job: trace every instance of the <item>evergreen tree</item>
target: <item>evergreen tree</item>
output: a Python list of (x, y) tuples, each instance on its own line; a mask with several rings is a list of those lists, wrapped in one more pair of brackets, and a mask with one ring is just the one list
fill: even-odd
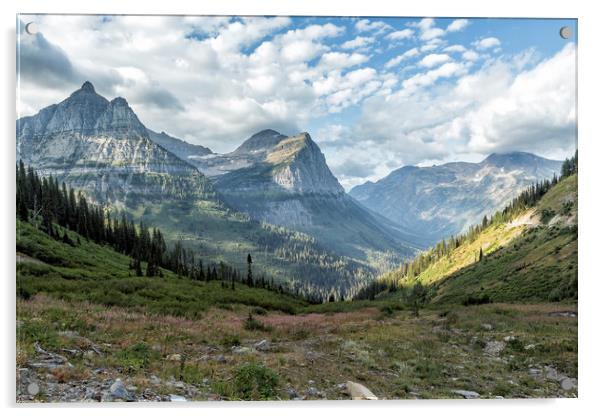
[(248, 272), (247, 273), (247, 284), (249, 287), (253, 287), (252, 267), (252, 258), (250, 252), (247, 257)]

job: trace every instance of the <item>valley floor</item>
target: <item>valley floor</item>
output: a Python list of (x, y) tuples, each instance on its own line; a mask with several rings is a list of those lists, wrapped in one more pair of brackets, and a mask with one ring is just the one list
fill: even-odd
[[(95, 401), (171, 401), (265, 399), (272, 400), (349, 399), (344, 383), (351, 381), (363, 384), (381, 399), (482, 398), (577, 397), (577, 313), (575, 304), (496, 304), (442, 307), (422, 310), (417, 318), (408, 310), (369, 307), (343, 312), (328, 312), (310, 307), (306, 313), (291, 315), (242, 305), (208, 309), (197, 320), (74, 301), (68, 302), (39, 294), (27, 300), (17, 299), (17, 402)], [(250, 311), (254, 318), (248, 322)]]

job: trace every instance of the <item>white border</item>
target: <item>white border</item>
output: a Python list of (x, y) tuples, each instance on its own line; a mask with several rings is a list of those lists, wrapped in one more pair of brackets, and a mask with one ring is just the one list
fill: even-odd
[[(577, 414), (594, 413), (602, 382), (602, 369), (600, 365), (600, 300), (602, 296), (600, 262), (595, 260), (601, 249), (599, 242), (602, 237), (601, 216), (601, 129), (602, 110), (599, 102), (602, 98), (600, 61), (601, 17), (595, 10), (596, 2), (556, 1), (529, 2), (524, 0), (473, 1), (465, 0), (424, 0), (405, 2), (378, 0), (231, 0), (197, 2), (181, 0), (156, 1), (132, 0), (79, 1), (75, 0), (21, 0), (17, 3), (5, 0), (0, 3), (3, 36), (1, 62), (3, 95), (0, 102), (2, 121), (2, 161), (3, 199), (0, 205), (3, 236), (0, 263), (2, 267), (3, 301), (1, 309), (3, 316), (0, 370), (0, 402), (7, 410), (6, 414), (31, 414), (37, 411), (46, 415), (96, 415), (110, 411), (120, 414), (124, 412), (162, 415), (166, 413), (195, 414), (297, 415), (333, 412), (355, 415), (377, 412), (387, 414), (410, 413), (424, 415), (436, 414), (491, 415), (514, 413)], [(463, 401), (390, 402), (384, 403), (336, 402), (290, 403), (203, 404), (192, 407), (137, 406), (94, 408), (48, 406), (44, 407), (14, 407), (14, 372), (14, 292), (15, 230), (14, 226), (15, 90), (15, 25), (16, 13), (192, 14), (277, 15), (416, 16), (457, 17), (559, 17), (579, 19), (579, 160), (580, 164), (579, 193), (579, 275), (580, 279), (579, 326), (579, 400), (520, 400), (467, 402)]]

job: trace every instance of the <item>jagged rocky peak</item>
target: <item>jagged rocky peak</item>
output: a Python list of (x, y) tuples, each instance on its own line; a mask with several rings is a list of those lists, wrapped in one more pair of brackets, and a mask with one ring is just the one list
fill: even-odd
[(95, 93), (95, 89), (93, 85), (90, 81), (85, 81), (80, 89), (80, 91), (91, 93)]
[(100, 116), (97, 121), (95, 127), (99, 133), (107, 132), (120, 133), (126, 132), (129, 134), (134, 134), (145, 137), (148, 137), (148, 133), (145, 127), (140, 121), (125, 99), (121, 97), (117, 97), (110, 101), (104, 112)]
[(253, 135), (242, 143), (233, 153), (235, 154), (246, 153), (254, 153), (268, 150), (278, 144), (282, 139), (286, 138), (286, 136), (272, 129), (265, 129)]

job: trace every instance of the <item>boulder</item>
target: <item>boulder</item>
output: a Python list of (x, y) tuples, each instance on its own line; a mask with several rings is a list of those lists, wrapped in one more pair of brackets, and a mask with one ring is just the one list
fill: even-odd
[(269, 350), (270, 349), (270, 345), (268, 341), (265, 339), (254, 344), (254, 347), (256, 350), (264, 352)]
[(462, 396), (466, 399), (475, 399), (480, 397), (479, 393), (473, 391), (465, 390), (452, 390), (452, 393)]
[(132, 401), (130, 394), (121, 380), (122, 379), (118, 379), (109, 387), (109, 392), (112, 399), (115, 399), (127, 401)]
[(360, 384), (351, 381), (347, 381), (346, 386), (350, 397), (354, 400), (378, 400), (377, 396), (373, 393), (366, 387)]

